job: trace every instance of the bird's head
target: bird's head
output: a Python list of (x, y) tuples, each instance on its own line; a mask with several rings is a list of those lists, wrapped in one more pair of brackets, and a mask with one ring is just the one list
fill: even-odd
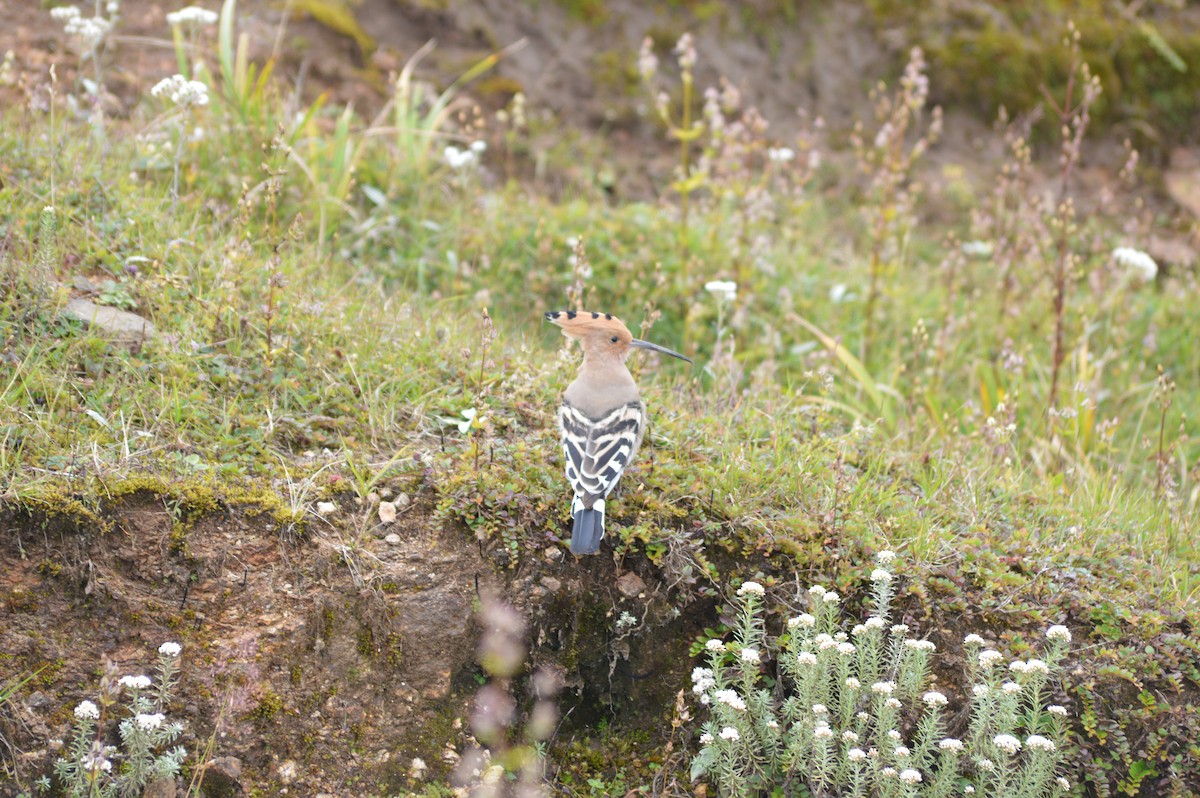
[(588, 311), (550, 311), (545, 313), (546, 320), (560, 327), (564, 336), (579, 340), (586, 355), (603, 358), (613, 358), (623, 361), (635, 347), (656, 351), (692, 363), (691, 359), (679, 353), (653, 343), (634, 338), (622, 321), (610, 314)]

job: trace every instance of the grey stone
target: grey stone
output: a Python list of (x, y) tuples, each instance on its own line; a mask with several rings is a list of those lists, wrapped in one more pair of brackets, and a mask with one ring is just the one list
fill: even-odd
[(81, 321), (90, 327), (97, 328), (118, 343), (129, 346), (137, 346), (155, 335), (156, 331), (152, 323), (136, 314), (97, 304), (81, 298), (72, 298), (62, 310), (62, 314)]
[(203, 795), (207, 798), (235, 798), (242, 795), (244, 791), (241, 783), (242, 771), (242, 763), (238, 758), (231, 756), (217, 757), (209, 762), (205, 771), (201, 785)]
[(149, 782), (144, 789), (142, 794), (142, 798), (176, 798), (177, 792), (177, 788), (175, 780), (169, 777), (162, 777)]

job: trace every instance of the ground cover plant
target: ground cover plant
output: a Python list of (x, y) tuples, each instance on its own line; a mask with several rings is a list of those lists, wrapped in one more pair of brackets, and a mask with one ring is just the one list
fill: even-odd
[[(509, 51), (463, 67), (440, 93), (416, 81), (423, 49), (389, 83), (389, 98), (376, 115), (295, 93), (270, 63), (252, 63), (233, 0), (218, 14), (180, 11), (163, 30), (178, 71), (145, 80), (126, 115), (112, 114), (105, 89), (124, 55), (119, 4), (57, 7), (74, 67), (27, 78), (20, 101), (0, 111), (0, 502), (13, 561), (66, 528), (102, 548), (123, 535), (128, 497), (149, 496), (171, 520), (163, 547), (185, 565), (203, 520), (239, 514), (278, 545), (329, 541), (334, 563), (364, 592), (392, 593), (376, 552), (400, 513), (474, 550), (530, 617), (533, 592), (517, 585), (638, 572), (637, 588), (608, 608), (582, 593), (555, 609), (582, 638), (594, 633), (603, 644), (549, 646), (541, 620), (513, 625), (528, 636), (531, 661), (614, 678), (618, 661), (657, 646), (672, 655), (652, 676), (660, 701), (636, 713), (597, 683), (572, 686), (587, 707), (571, 716), (560, 684), (544, 692), (516, 665), (484, 666), (453, 688), (463, 695), (515, 695), (502, 723), (481, 734), (468, 718), (447, 722), (437, 747), (381, 769), (369, 793), (434, 795), (450, 790), (456, 773), (479, 795), (508, 778), (524, 790), (689, 794), (693, 777), (721, 795), (799, 784), (777, 776), (805, 760), (811, 794), (958, 794), (960, 774), (979, 794), (1008, 794), (979, 761), (1011, 758), (1026, 794), (1185, 795), (1200, 789), (1199, 449), (1190, 412), (1200, 397), (1196, 272), (1182, 264), (1159, 264), (1146, 252), (1165, 215), (1148, 210), (1151, 189), (1132, 145), (1087, 150), (1106, 85), (1087, 60), (1091, 45), (1064, 18), (1056, 51), (1067, 67), (1043, 79), (1053, 133), (1004, 114), (984, 150), (994, 175), (983, 186), (930, 181), (929, 155), (946, 131), (924, 52), (871, 92), (874, 113), (848, 131), (830, 131), (822, 120), (772, 125), (748, 100), (736, 76), (702, 86), (695, 40), (648, 37), (629, 70), (647, 93), (645, 122), (674, 163), (646, 157), (661, 197), (612, 200), (602, 185), (582, 181), (542, 193), (524, 175), (578, 159), (538, 131), (548, 111), (521, 94), (485, 110), (469, 99), (473, 80), (490, 73)], [(560, 563), (570, 498), (564, 495), (552, 413), (579, 356), (541, 325), (542, 311), (573, 306), (610, 312), (697, 360), (697, 368), (643, 358), (634, 365), (653, 413), (645, 458), (611, 502), (605, 563)], [(836, 644), (833, 606), (923, 632), (946, 658), (917, 670), (878, 628), (878, 661), (857, 661), (840, 683), (891, 684), (912, 705), (934, 674), (947, 698), (971, 713), (935, 714), (891, 728), (877, 718), (858, 727), (841, 687), (809, 701), (798, 658), (824, 633)], [(80, 769), (87, 740), (69, 742), (63, 766), (15, 753), (31, 741), (28, 725), (0, 714), (13, 789), (134, 793), (150, 768), (198, 788), (209, 758), (220, 753), (213, 718), (183, 732), (194, 761), (145, 757), (136, 776)], [(983, 636), (1021, 663), (1038, 661), (1048, 673), (1014, 670), (1013, 685), (1038, 684), (1036, 705), (1008, 706), (1010, 725), (978, 731), (974, 682), (1003, 695), (1004, 681), (961, 679)], [(836, 744), (897, 732), (925, 765), (963, 742), (963, 769), (824, 759), (813, 703), (838, 716)], [(63, 683), (35, 643), (0, 662), (0, 712), (41, 688), (94, 721), (82, 703), (89, 685)], [(45, 555), (36, 578), (89, 604), (89, 556)], [(94, 311), (67, 313), (77, 299), (136, 314), (143, 324), (132, 335), (106, 331)], [(209, 652), (203, 617), (174, 620), (186, 651)], [(260, 750), (246, 782), (268, 790), (285, 783)], [(1081, 160), (1109, 157), (1101, 193), (1081, 188)], [(862, 586), (863, 564), (896, 550), (904, 565)], [(704, 690), (687, 697), (687, 673), (708, 667), (696, 684), (745, 687), (728, 702)], [(528, 720), (551, 692), (560, 703), (557, 734)], [(5, 585), (5, 610), (12, 618), (37, 612), (37, 602)], [(266, 725), (279, 707), (266, 695), (236, 716)], [(462, 777), (466, 749), (490, 748), (490, 766)], [(1040, 654), (1046, 628), (1075, 636), (1072, 648)], [(778, 651), (779, 672), (755, 669), (742, 652)], [(360, 640), (367, 654), (389, 665), (386, 634)], [(783, 587), (826, 584), (837, 602)], [(135, 707), (134, 716), (170, 714), (169, 702)], [(753, 726), (718, 714), (753, 709)]]

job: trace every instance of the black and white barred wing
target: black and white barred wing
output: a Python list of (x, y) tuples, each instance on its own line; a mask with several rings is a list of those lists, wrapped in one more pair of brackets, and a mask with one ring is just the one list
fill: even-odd
[(559, 418), (566, 461), (565, 470), (576, 496), (582, 498), (584, 507), (590, 507), (594, 501), (603, 499), (613, 490), (637, 448), (643, 422), (643, 410), (640, 402), (631, 402), (615, 409), (598, 419), (593, 419), (565, 402), (560, 407)]

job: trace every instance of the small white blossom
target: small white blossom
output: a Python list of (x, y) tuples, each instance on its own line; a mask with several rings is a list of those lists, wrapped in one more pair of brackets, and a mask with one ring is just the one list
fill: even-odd
[(892, 709), (899, 709), (902, 705), (898, 699), (894, 697), (888, 697), (884, 703), (887, 708)]
[(960, 752), (964, 750), (964, 744), (959, 740), (955, 738), (944, 738), (939, 743), (940, 749), (945, 751)]
[(935, 644), (927, 640), (915, 640), (909, 639), (904, 642), (905, 647), (911, 650), (918, 651), (931, 652), (935, 650)]
[(716, 685), (714, 675), (712, 669), (702, 668), (694, 668), (692, 673), (693, 691), (697, 695), (705, 693)]
[(987, 258), (993, 253), (993, 246), (990, 242), (977, 240), (965, 242), (961, 245), (961, 251), (969, 257), (978, 258)]
[(211, 26), (217, 23), (219, 18), (216, 12), (196, 6), (189, 6), (166, 15), (166, 21), (173, 26), (186, 26), (191, 25), (197, 27)]
[(648, 36), (644, 38), (640, 51), (638, 61), (638, 69), (639, 73), (644, 80), (648, 82), (655, 75), (658, 65), (658, 60), (653, 51), (653, 42), (652, 38)]
[(787, 623), (789, 629), (804, 628), (810, 628), (814, 626), (816, 621), (815, 616), (808, 613), (803, 613), (798, 616), (789, 619)]
[(984, 669), (989, 669), (999, 661), (1003, 659), (1003, 656), (1000, 652), (990, 649), (979, 652), (978, 658), (979, 666)]
[(158, 649), (159, 654), (170, 657), (177, 657), (181, 652), (181, 647), (179, 643), (173, 642), (164, 642)]
[(777, 148), (768, 148), (767, 153), (768, 159), (773, 162), (785, 163), (794, 160), (795, 156), (795, 152), (791, 148), (783, 147)]
[(893, 574), (889, 571), (883, 568), (877, 568), (872, 571), (870, 578), (872, 582), (880, 582), (885, 583), (890, 582), (893, 578)]
[(737, 596), (743, 596), (752, 595), (760, 597), (765, 596), (765, 590), (760, 583), (752, 581), (746, 581), (737, 589)]
[(1056, 642), (1069, 643), (1072, 639), (1070, 631), (1064, 625), (1053, 625), (1046, 631), (1046, 637), (1051, 640)]
[(894, 768), (889, 766), (881, 769), (880, 773), (882, 776), (890, 778), (898, 776), (898, 771)]
[(881, 630), (886, 626), (886, 622), (881, 618), (877, 616), (873, 616), (868, 618), (864, 625), (868, 629)]
[(699, 740), (702, 745), (709, 745), (714, 742), (714, 738), (712, 734), (708, 733), (705, 733), (700, 736)]
[(204, 106), (209, 103), (208, 88), (203, 82), (188, 79), (179, 73), (175, 75), (161, 80), (151, 89), (151, 95), (161, 99), (167, 99), (173, 104), (185, 109), (195, 106)]
[(922, 782), (922, 774), (915, 769), (909, 768), (900, 772), (899, 777), (898, 777), (900, 781), (910, 785), (914, 785)]
[(851, 655), (856, 651), (856, 647), (852, 643), (846, 642), (838, 643), (837, 648), (838, 653), (847, 656)]
[(1009, 664), (1009, 669), (1011, 672), (1024, 674), (1027, 670), (1027, 664), (1023, 661), (1015, 660)]
[(1013, 695), (1018, 693), (1022, 690), (1020, 684), (1008, 680), (1001, 685), (1001, 690), (1008, 695)]
[(733, 690), (720, 690), (713, 693), (713, 699), (719, 703), (723, 704), (740, 711), (746, 709), (745, 701)]
[(860, 680), (854, 677), (848, 677), (845, 681), (845, 685), (848, 689), (853, 690), (857, 690), (861, 688), (861, 684)]
[(1118, 247), (1112, 251), (1112, 256), (1115, 261), (1143, 282), (1153, 281), (1157, 274), (1158, 268), (1156, 263), (1150, 255), (1142, 251), (1128, 247)]
[(799, 665), (806, 666), (817, 665), (818, 660), (815, 654), (804, 650), (797, 655), (797, 661)]
[(864, 723), (870, 720), (870, 715), (865, 711), (861, 711), (856, 714), (856, 718), (860, 721)]
[(1056, 751), (1056, 746), (1053, 741), (1041, 735), (1034, 734), (1027, 737), (1025, 744), (1027, 748), (1049, 752)]
[(1021, 743), (1016, 737), (1006, 734), (995, 735), (993, 739), (994, 744), (1006, 753), (1012, 755), (1018, 752), (1021, 748)]
[(74, 714), (77, 719), (84, 720), (97, 720), (99, 717), (99, 711), (97, 705), (89, 700), (84, 700), (74, 708)]
[(949, 703), (947, 697), (943, 694), (937, 691), (928, 691), (923, 696), (923, 702), (929, 706), (945, 706)]
[(992, 760), (985, 758), (980, 758), (976, 763), (979, 770), (986, 772), (993, 772), (995, 769), (995, 765)]
[(905, 746), (901, 745), (894, 748), (893, 753), (896, 758), (901, 759), (906, 757), (910, 755), (910, 750)]
[(964, 644), (982, 646), (985, 642), (983, 638), (977, 634), (972, 633), (967, 635), (964, 639)]
[(975, 789), (972, 785), (967, 785), (964, 789), (964, 795), (972, 795), (975, 793)]
[(710, 281), (705, 284), (705, 290), (712, 294), (719, 300), (732, 302), (736, 299), (737, 291), (737, 283), (730, 281), (721, 281)]
[(444, 148), (443, 153), (444, 160), (452, 169), (459, 170), (465, 169), (474, 166), (478, 160), (477, 154), (469, 148), (463, 149), (453, 145), (449, 145)]
[(105, 756), (88, 753), (81, 757), (80, 764), (85, 773), (91, 774), (95, 774), (101, 771), (106, 772), (110, 772), (112, 768), (112, 763)]
[(73, 6), (63, 6), (52, 8), (49, 13), (53, 19), (62, 22), (66, 22), (80, 17), (81, 13), (79, 9)]
[(909, 626), (906, 624), (895, 624), (890, 629), (891, 633), (898, 636), (906, 634), (909, 630)]
[(151, 714), (145, 713), (140, 713), (135, 716), (135, 722), (140, 729), (147, 731), (151, 731), (160, 727), (165, 719), (164, 713), (155, 713)]
[(873, 684), (871, 688), (872, 692), (882, 695), (889, 696), (891, 695), (895, 688), (895, 683), (888, 681), (881, 681)]
[(814, 738), (819, 739), (830, 739), (834, 736), (834, 732), (827, 723), (821, 722), (815, 726), (813, 733)]
[(820, 716), (827, 715), (828, 711), (827, 707), (823, 704), (817, 704), (812, 705), (812, 710), (814, 714)]
[(892, 729), (887, 732), (887, 737), (893, 741), (897, 741), (901, 740), (902, 736), (898, 730)]
[(1070, 781), (1064, 777), (1056, 777), (1056, 784), (1061, 791), (1069, 791), (1071, 787)]
[(1051, 705), (1047, 707), (1047, 711), (1051, 714), (1063, 717), (1067, 717), (1068, 713), (1067, 709), (1063, 706), (1059, 705)]
[(704, 644), (707, 651), (714, 653), (723, 653), (725, 650), (725, 646), (724, 641), (714, 638), (709, 640)]
[(822, 597), (822, 601), (827, 604), (832, 604), (836, 603), (841, 599), (838, 593), (834, 591), (826, 591)]
[(1031, 659), (1026, 662), (1026, 673), (1036, 673), (1042, 675), (1049, 675), (1049, 667), (1044, 661), (1034, 658), (1036, 659)]
[(756, 664), (761, 661), (761, 657), (759, 651), (753, 648), (744, 648), (739, 651), (739, 658), (745, 663)]
[(483, 154), (487, 148), (487, 142), (482, 140), (477, 140), (470, 143), (469, 148), (471, 152), (478, 156)]
[(867, 754), (860, 748), (851, 748), (847, 753), (847, 758), (852, 762), (861, 762), (867, 760)]
[(856, 624), (851, 631), (851, 635), (854, 637), (858, 637), (866, 633), (867, 627), (863, 624)]
[(813, 641), (822, 651), (830, 648), (834, 648), (837, 646), (837, 642), (830, 634), (822, 633), (816, 636)]
[(765, 723), (766, 727), (774, 730), (779, 728), (779, 723), (773, 718), (769, 718)]
[(846, 742), (857, 742), (859, 739), (859, 735), (853, 731), (849, 730), (845, 730), (841, 735), (841, 739)]
[(808, 589), (808, 593), (813, 596), (823, 596), (826, 591), (825, 588), (819, 585), (813, 585)]
[(972, 692), (975, 697), (984, 697), (988, 695), (990, 691), (988, 686), (984, 684), (977, 684), (972, 687)]
[(721, 738), (728, 741), (736, 741), (740, 740), (740, 735), (737, 729), (733, 727), (727, 726), (721, 730), (720, 735)]
[(889, 565), (896, 560), (897, 555), (892, 550), (882, 550), (875, 555), (875, 559), (877, 563), (884, 566)]
[(133, 676), (128, 675), (120, 678), (118, 683), (122, 686), (128, 687), (135, 690), (146, 689), (151, 686), (151, 679), (147, 676), (143, 675)]

